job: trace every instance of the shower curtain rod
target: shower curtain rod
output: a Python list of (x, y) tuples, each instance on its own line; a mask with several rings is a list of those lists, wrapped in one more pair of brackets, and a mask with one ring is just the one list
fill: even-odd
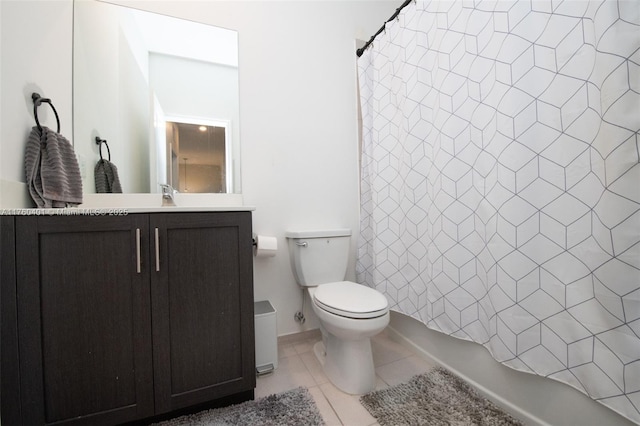
[(365, 44), (362, 48), (356, 50), (356, 54), (359, 58), (364, 53), (378, 35), (385, 30), (386, 23), (390, 22), (396, 18), (402, 9), (415, 0), (405, 0), (401, 6), (397, 8), (395, 12), (369, 40)]

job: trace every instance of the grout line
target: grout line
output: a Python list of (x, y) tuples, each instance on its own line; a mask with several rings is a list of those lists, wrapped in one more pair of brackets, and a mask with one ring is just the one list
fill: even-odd
[[(330, 399), (325, 394), (322, 390), (320, 386), (321, 385), (316, 385), (315, 387), (319, 390), (322, 395), (327, 403), (327, 404), (333, 413), (335, 418), (340, 422), (340, 425), (344, 426), (344, 424), (340, 418), (336, 410), (331, 403)], [(323, 420), (325, 420), (324, 418), (323, 416)]]
[(329, 406), (333, 412), (335, 416), (335, 417), (340, 423), (340, 425), (345, 426), (345, 425), (340, 416), (338, 413), (337, 409), (333, 406), (333, 404), (326, 394), (324, 392), (320, 386), (319, 385), (319, 389), (323, 395)]

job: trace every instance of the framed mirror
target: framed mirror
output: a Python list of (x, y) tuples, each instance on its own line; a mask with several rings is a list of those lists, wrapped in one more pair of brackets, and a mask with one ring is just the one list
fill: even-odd
[(96, 193), (94, 169), (100, 158), (100, 145), (96, 144), (96, 137), (107, 142), (110, 163), (116, 167), (117, 175), (124, 193), (159, 193), (161, 184), (170, 184), (179, 192), (241, 193), (240, 162), (238, 65), (238, 35), (235, 31), (94, 0), (74, 0), (73, 88), (73, 144), (79, 160), (85, 193)]

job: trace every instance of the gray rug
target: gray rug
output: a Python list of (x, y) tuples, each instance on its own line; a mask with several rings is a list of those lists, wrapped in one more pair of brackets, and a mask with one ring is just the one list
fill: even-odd
[(183, 416), (156, 424), (163, 426), (232, 426), (240, 425), (253, 426), (259, 425), (272, 426), (296, 426), (303, 425), (316, 426), (325, 425), (312, 397), (306, 388), (299, 388), (278, 394), (271, 395), (260, 399), (226, 407), (203, 411), (195, 414)]
[(360, 399), (361, 403), (377, 420), (381, 426), (419, 425), (439, 426), (464, 425), (485, 425), (490, 426), (515, 425), (522, 426), (523, 424), (505, 412), (490, 401), (480, 395), (469, 385), (459, 378), (443, 368), (437, 367), (427, 373), (415, 376), (408, 382), (364, 395)]

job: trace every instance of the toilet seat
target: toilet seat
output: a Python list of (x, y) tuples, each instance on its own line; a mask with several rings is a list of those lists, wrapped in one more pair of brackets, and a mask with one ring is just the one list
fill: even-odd
[(386, 298), (383, 294), (372, 288), (359, 284), (348, 281), (337, 282), (322, 284), (318, 286), (313, 294), (314, 303), (319, 307), (324, 310), (343, 317), (358, 319), (364, 319), (375, 318), (383, 315), (388, 312), (388, 302)]

